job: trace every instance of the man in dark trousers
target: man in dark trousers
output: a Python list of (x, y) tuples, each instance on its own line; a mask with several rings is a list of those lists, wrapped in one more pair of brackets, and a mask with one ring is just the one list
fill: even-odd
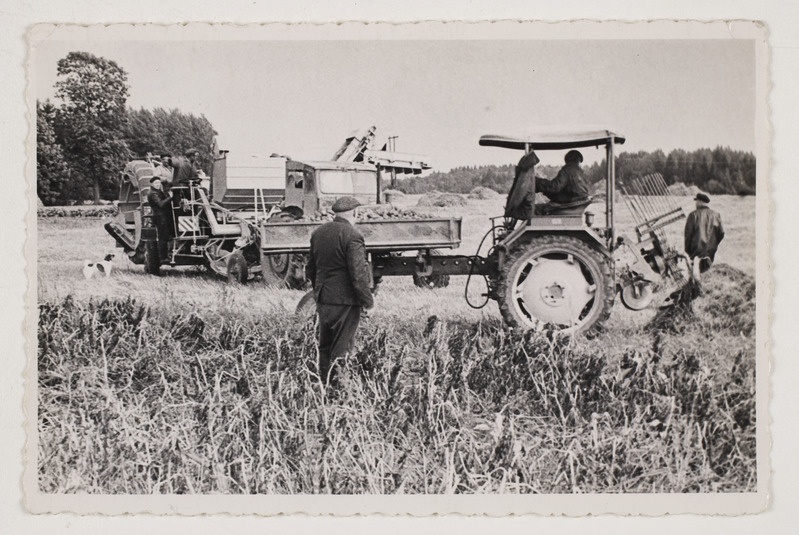
[(720, 215), (708, 207), (710, 200), (706, 194), (698, 193), (695, 198), (696, 208), (687, 218), (685, 229), (685, 251), (691, 260), (694, 278), (698, 279), (700, 274), (708, 270), (713, 262), (719, 245), (725, 235)]
[(588, 200), (590, 192), (580, 165), (583, 161), (583, 155), (578, 150), (569, 150), (565, 156), (565, 164), (560, 170), (556, 177), (550, 180), (535, 177), (536, 191), (543, 193), (552, 202), (563, 205)]
[(353, 226), (357, 219), (356, 210), (360, 203), (353, 197), (346, 196), (338, 199), (331, 208), (336, 214), (335, 219), (314, 231), (311, 237), (310, 257), (306, 267), (306, 275), (313, 286), (318, 315), (319, 375), (323, 382), (328, 383), (332, 375), (331, 370), (336, 359), (347, 355), (353, 348), (357, 329), (360, 321), (362, 308), (370, 309), (374, 305), (370, 285), (370, 274), (366, 256), (363, 235)]
[(168, 242), (173, 234), (172, 199), (172, 190), (168, 194), (164, 192), (161, 177), (157, 175), (150, 179), (151, 188), (148, 197), (148, 203), (152, 209), (153, 219), (157, 232), (157, 236), (159, 248), (159, 262), (162, 263), (166, 261), (168, 257)]

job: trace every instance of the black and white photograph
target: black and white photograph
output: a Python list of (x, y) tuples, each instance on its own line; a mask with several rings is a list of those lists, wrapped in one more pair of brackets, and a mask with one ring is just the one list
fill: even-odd
[(769, 128), (765, 113), (768, 81), (765, 27), (754, 22), (506, 23), (288, 25), (38, 25), (28, 30), (29, 178), (31, 202), (29, 259), (26, 507), (37, 512), (417, 514), (755, 513), (767, 507), (769, 479)]

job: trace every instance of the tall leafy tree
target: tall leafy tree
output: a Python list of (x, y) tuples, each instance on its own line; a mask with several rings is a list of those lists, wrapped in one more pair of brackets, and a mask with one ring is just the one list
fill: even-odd
[(124, 136), (131, 151), (134, 155), (143, 156), (148, 153), (157, 154), (165, 151), (174, 154), (181, 154), (190, 148), (197, 148), (200, 152), (199, 164), (209, 174), (211, 163), (210, 147), (216, 131), (205, 116), (198, 116), (175, 109), (166, 110), (162, 108), (151, 110), (142, 108), (138, 110), (129, 109), (127, 113), (129, 118), (125, 129)]
[(63, 194), (69, 191), (68, 185), (71, 179), (71, 171), (65, 159), (61, 146), (57, 141), (53, 124), (56, 112), (55, 107), (49, 102), (42, 103), (37, 102), (36, 138), (37, 142), (36, 158), (37, 164), (37, 193), (42, 202), (47, 205), (62, 204), (69, 199)]
[(64, 58), (58, 61), (57, 67), (56, 98), (62, 102), (56, 117), (56, 132), (67, 159), (78, 180), (90, 188), (94, 202), (98, 204), (101, 197), (110, 198), (115, 195), (117, 188), (117, 176), (130, 155), (122, 134), (127, 119), (126, 104), (128, 95), (127, 74), (116, 62), (84, 52), (71, 52)]

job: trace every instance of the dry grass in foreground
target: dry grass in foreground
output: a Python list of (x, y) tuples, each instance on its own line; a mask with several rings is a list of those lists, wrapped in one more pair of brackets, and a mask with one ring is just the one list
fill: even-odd
[(364, 325), (356, 354), (342, 365), (340, 386), (326, 394), (311, 370), (316, 356), (311, 325), (296, 325), (285, 315), (264, 317), (237, 310), (202, 313), (176, 307), (152, 309), (134, 299), (78, 300), (68, 297), (39, 303), (38, 364), (39, 483), (43, 492), (141, 493), (409, 493), (740, 492), (755, 489), (754, 280), (741, 272), (720, 264), (708, 274), (703, 295), (688, 308), (671, 311), (667, 322), (660, 313), (647, 327), (623, 332), (611, 328), (591, 339), (561, 339), (549, 333), (510, 332), (497, 321), (461, 322), (430, 317), (426, 319), (374, 318)]

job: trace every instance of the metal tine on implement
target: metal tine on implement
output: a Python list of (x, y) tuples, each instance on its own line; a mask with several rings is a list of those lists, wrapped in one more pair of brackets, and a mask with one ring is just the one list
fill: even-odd
[(661, 214), (662, 208), (659, 204), (657, 196), (655, 191), (653, 190), (649, 181), (649, 175), (645, 175), (640, 179), (642, 186), (646, 192), (647, 195), (655, 212), (655, 216), (653, 219)]
[(662, 189), (658, 184), (656, 179), (659, 175), (654, 174), (646, 176), (647, 183), (648, 183), (660, 212), (657, 216), (662, 216), (668, 213), (670, 210)]
[(622, 189), (624, 201), (628, 208), (632, 216), (635, 221), (636, 225), (641, 225), (644, 221), (640, 212), (637, 201), (631, 193), (624, 187), (620, 189)]
[(651, 188), (656, 196), (663, 211), (661, 215), (663, 215), (671, 211), (668, 201), (668, 193), (664, 185), (662, 177), (658, 174), (648, 175), (647, 178)]
[(661, 200), (658, 195), (651, 182), (651, 175), (643, 176), (641, 180), (643, 186), (647, 192), (651, 200), (652, 205), (656, 212), (654, 219), (663, 215), (668, 211), (663, 211), (663, 207), (661, 203)]
[(652, 220), (656, 215), (657, 210), (655, 208), (652, 203), (652, 201), (649, 197), (648, 193), (641, 180), (642, 179), (638, 179), (635, 184), (639, 194), (642, 204), (645, 208), (644, 213), (645, 211), (646, 221)]

